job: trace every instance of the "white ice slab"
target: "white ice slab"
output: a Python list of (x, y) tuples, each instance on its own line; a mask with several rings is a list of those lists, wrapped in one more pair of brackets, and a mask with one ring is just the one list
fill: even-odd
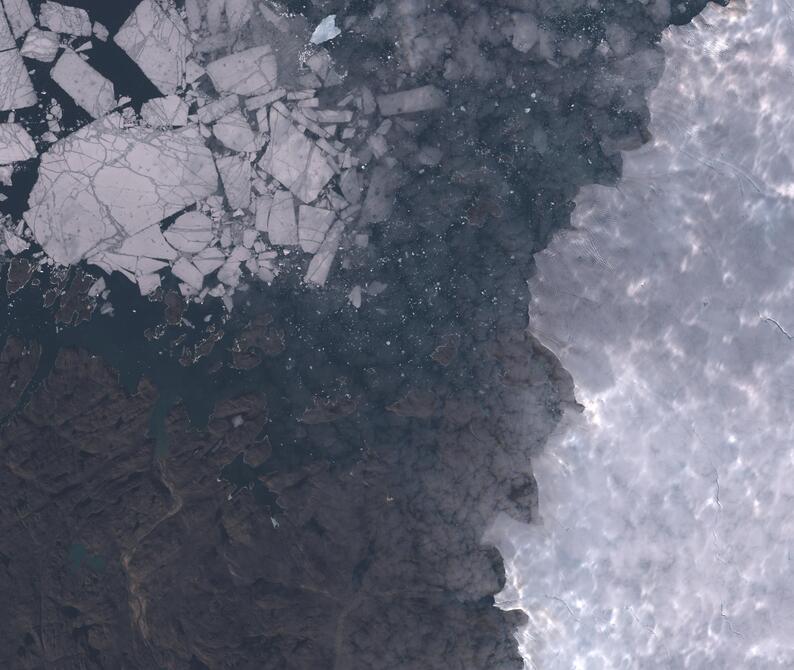
[(4, 111), (29, 107), (37, 104), (37, 97), (28, 73), (23, 61), (17, 50), (14, 48), (0, 52), (0, 111)]
[(179, 258), (172, 268), (172, 273), (179, 279), (186, 283), (197, 291), (201, 291), (203, 287), (204, 275), (193, 263), (184, 258)]
[(6, 165), (16, 162), (28, 160), (36, 156), (36, 147), (31, 137), (25, 128), (19, 124), (15, 123), (4, 123), (0, 125), (0, 165)]
[(76, 103), (94, 117), (98, 118), (106, 114), (116, 106), (115, 92), (113, 83), (107, 79), (81, 58), (73, 50), (66, 50), (58, 60), (51, 72), (51, 77)]
[(75, 36), (88, 37), (92, 35), (92, 25), (88, 13), (83, 9), (76, 7), (66, 6), (56, 2), (47, 2), (42, 3), (39, 15), (39, 24), (57, 33), (63, 33)]
[(260, 46), (224, 57), (207, 65), (207, 72), (219, 93), (235, 93), (246, 96), (260, 94), (276, 88), (277, 74), (278, 70), (276, 58), (269, 46)]
[(331, 14), (323, 19), (317, 26), (313, 32), (310, 41), (313, 44), (318, 45), (334, 38), (341, 34), (341, 30), (335, 24), (336, 14)]
[(303, 250), (308, 253), (316, 253), (325, 238), (328, 231), (337, 216), (333, 211), (305, 205), (299, 206), (299, 218), (298, 229), (300, 245)]
[(143, 229), (214, 193), (217, 188), (217, 176), (211, 155), (195, 128), (157, 131), (139, 127), (124, 128), (121, 115), (114, 114), (94, 122), (54, 144), (42, 157), (38, 180), (29, 197), (30, 208), (25, 215), (25, 220), (46, 253), (58, 263), (72, 264), (98, 250), (112, 248)]
[(30, 7), (29, 0), (3, 0), (2, 3), (7, 17), (15, 38), (19, 39), (29, 30), (35, 25), (35, 19)]
[(258, 166), (281, 183), (304, 203), (313, 202), (334, 174), (322, 151), (309, 139), (288, 119), (274, 108), (271, 108), (269, 121), (272, 139)]
[(193, 258), (193, 262), (196, 268), (198, 268), (203, 275), (208, 275), (222, 266), (225, 261), (225, 256), (221, 250), (216, 247), (208, 247), (200, 252)]
[(28, 33), (20, 50), (20, 54), (25, 57), (45, 62), (52, 62), (55, 58), (60, 48), (59, 39), (57, 34), (48, 30), (40, 30), (34, 27)]
[(304, 278), (305, 282), (314, 284), (318, 286), (324, 286), (328, 276), (339, 246), (339, 242), (344, 228), (344, 222), (338, 220), (331, 228), (317, 252), (310, 262), (308, 269)]
[(180, 127), (188, 124), (189, 107), (178, 95), (169, 95), (164, 97), (152, 99), (143, 104), (141, 108), (141, 117), (147, 124), (157, 127)]
[(257, 203), (257, 214), (256, 225), (257, 229), (268, 234), (268, 238), (271, 244), (282, 246), (296, 245), (299, 243), (297, 223), (295, 213), (293, 196), (290, 192), (283, 190), (278, 190), (272, 196), (268, 195), (263, 196)]
[(94, 36), (99, 40), (103, 42), (107, 41), (109, 37), (109, 31), (107, 27), (103, 24), (99, 22), (94, 21), (92, 28)]
[(172, 94), (184, 83), (186, 61), (192, 50), (192, 45), (187, 28), (177, 11), (171, 6), (164, 7), (154, 0), (143, 0), (117, 33), (114, 40), (135, 62), (158, 89), (165, 94)]
[(216, 163), (224, 188), (229, 206), (233, 209), (241, 208), (245, 209), (250, 205), (251, 183), (251, 163), (243, 157), (235, 155), (220, 158), (216, 158)]
[(168, 244), (160, 229), (159, 223), (156, 223), (129, 237), (124, 240), (118, 250), (120, 253), (155, 259), (168, 260), (176, 260), (178, 254), (176, 250)]
[(177, 218), (174, 222), (164, 233), (164, 237), (172, 247), (181, 252), (194, 254), (200, 252), (209, 245), (213, 237), (212, 227), (214, 222), (202, 213), (193, 211), (186, 213)]
[(258, 148), (257, 138), (246, 119), (238, 109), (218, 120), (213, 127), (213, 133), (218, 140), (225, 146), (233, 151), (242, 152), (255, 152)]

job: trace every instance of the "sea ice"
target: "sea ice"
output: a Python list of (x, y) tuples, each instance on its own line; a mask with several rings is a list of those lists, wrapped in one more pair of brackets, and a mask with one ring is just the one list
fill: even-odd
[(195, 128), (157, 131), (140, 127), (125, 128), (121, 114), (113, 114), (96, 121), (54, 144), (42, 157), (38, 179), (29, 198), (30, 208), (23, 217), (47, 254), (60, 264), (73, 264), (90, 254), (119, 245), (127, 238), (189, 205), (214, 193), (217, 188), (217, 175), (211, 155)]
[(276, 179), (304, 203), (313, 202), (335, 173), (317, 146), (309, 139), (285, 116), (273, 107), (270, 112), (269, 122), (272, 139), (259, 163), (259, 167)]
[(66, 50), (58, 60), (51, 71), (51, 78), (57, 84), (80, 106), (95, 118), (103, 116), (116, 106), (114, 84), (103, 76), (81, 58), (73, 50)]
[(333, 211), (305, 205), (299, 206), (299, 220), (298, 229), (300, 245), (303, 250), (308, 253), (316, 253), (326, 236), (326, 234), (337, 216)]
[(165, 260), (176, 260), (178, 256), (177, 252), (165, 239), (158, 222), (125, 239), (117, 251), (122, 254)]
[(298, 234), (298, 228), (295, 215), (293, 195), (289, 192), (284, 190), (277, 190), (272, 196), (268, 194), (260, 198), (257, 204), (256, 228), (263, 232), (267, 232), (270, 243), (278, 246), (297, 245), (299, 241)]
[(317, 26), (313, 32), (310, 41), (313, 44), (318, 45), (334, 38), (341, 34), (341, 30), (335, 24), (336, 14), (331, 14), (323, 19)]
[(427, 85), (418, 88), (381, 95), (377, 97), (377, 103), (382, 115), (387, 116), (434, 110), (446, 106), (446, 97), (443, 92), (433, 85)]
[(251, 183), (251, 163), (242, 156), (234, 155), (216, 158), (216, 163), (226, 195), (229, 206), (233, 209), (241, 208), (245, 209), (250, 205)]
[(16, 162), (28, 160), (36, 156), (36, 147), (31, 137), (25, 128), (17, 123), (2, 123), (0, 126), (0, 165), (4, 165)]
[(35, 25), (35, 20), (29, 4), (29, 0), (3, 0), (4, 9), (15, 38), (19, 39), (29, 30)]
[(233, 151), (242, 152), (255, 152), (258, 148), (256, 137), (248, 122), (239, 110), (235, 110), (229, 114), (219, 119), (213, 127), (213, 133), (218, 140), (225, 146)]
[(45, 62), (51, 62), (55, 59), (60, 47), (58, 35), (51, 31), (41, 30), (34, 27), (28, 33), (20, 50), (20, 54), (25, 57)]
[(276, 85), (278, 68), (275, 56), (270, 46), (260, 46), (227, 56), (209, 63), (206, 69), (216, 90), (221, 93), (234, 93), (245, 96), (261, 94), (274, 89)]
[(46, 1), (41, 6), (39, 16), (39, 24), (57, 33), (62, 33), (80, 37), (88, 37), (92, 35), (92, 25), (88, 13), (83, 9), (76, 7), (66, 6), (56, 2)]
[(172, 273), (179, 279), (186, 283), (197, 291), (202, 291), (204, 280), (204, 275), (195, 265), (185, 258), (179, 258), (172, 268)]
[(319, 286), (324, 286), (338, 249), (339, 243), (344, 226), (344, 221), (336, 221), (326, 236), (315, 255), (311, 260), (305, 276), (304, 281), (308, 283), (312, 283)]
[(181, 252), (193, 254), (200, 252), (210, 244), (213, 238), (212, 225), (212, 220), (202, 213), (193, 211), (180, 215), (164, 233), (164, 237), (172, 247)]
[(163, 6), (154, 0), (143, 0), (114, 37), (115, 43), (126, 52), (160, 91), (165, 94), (172, 94), (183, 84), (185, 76), (186, 61), (192, 50), (192, 45), (187, 28), (175, 8), (169, 5)]
[(37, 104), (37, 97), (28, 73), (23, 61), (15, 47), (4, 51), (0, 51), (0, 111), (4, 111), (29, 107)]
[(188, 124), (188, 119), (189, 107), (178, 95), (169, 95), (164, 97), (152, 99), (143, 104), (141, 108), (141, 118), (148, 124), (155, 127), (180, 127)]

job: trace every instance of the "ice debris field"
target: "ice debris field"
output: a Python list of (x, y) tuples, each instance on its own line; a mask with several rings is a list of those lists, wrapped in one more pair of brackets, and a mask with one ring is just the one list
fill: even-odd
[[(249, 0), (187, 0), (181, 10), (165, 0), (143, 0), (114, 35), (80, 8), (45, 1), (35, 17), (28, 0), (0, 0), (0, 142), (0, 182), (9, 188), (24, 162), (40, 158), (38, 173), (22, 217), (3, 217), (0, 253), (30, 253), (42, 264), (71, 265), (84, 261), (107, 272), (121, 272), (147, 296), (157, 290), (167, 271), (178, 279), (181, 294), (197, 301), (215, 295), (231, 309), (233, 292), (251, 277), (271, 283), (282, 269), (299, 264), (310, 255), (304, 282), (323, 287), (340, 247), (368, 244), (367, 225), (389, 217), (394, 193), (385, 186), (394, 160), (389, 157), (386, 137), (393, 123), (411, 123), (404, 116), (445, 107), (445, 94), (431, 85), (379, 95), (365, 86), (342, 89), (345, 76), (322, 45), (343, 33), (332, 14), (311, 31), (266, 3)], [(139, 111), (92, 62), (92, 46), (109, 41), (122, 50), (162, 95), (143, 102)], [(94, 121), (68, 131), (62, 127), (63, 107), (54, 97), (48, 100), (36, 90), (30, 72), (47, 67), (50, 79)], [(254, 18), (293, 51), (298, 62), (282, 77), (283, 59), (274, 46), (233, 37)], [(18, 110), (36, 106), (46, 109), (46, 129), (40, 132), (17, 121)]]

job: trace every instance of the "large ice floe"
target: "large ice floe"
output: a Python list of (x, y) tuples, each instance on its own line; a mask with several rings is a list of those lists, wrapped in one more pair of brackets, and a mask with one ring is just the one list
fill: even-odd
[(794, 39), (791, 6), (786, 0), (766, 0), (722, 8), (712, 5), (691, 26), (670, 28), (662, 40), (667, 60), (664, 76), (650, 100), (652, 141), (638, 151), (625, 153), (620, 188), (589, 186), (578, 196), (572, 229), (559, 234), (537, 258), (538, 273), (531, 283), (530, 326), (572, 374), (583, 413), (569, 416), (558, 436), (532, 464), (538, 481), (540, 522), (528, 527), (502, 519), (491, 535), (508, 561), (508, 578), (501, 606), (524, 609), (530, 622), (519, 636), (531, 666), (548, 670), (640, 668), (690, 669), (794, 667), (794, 585), (792, 581), (794, 397), (794, 177), (791, 169)]
[[(243, 1), (186, 2), (182, 10), (167, 0), (142, 0), (113, 36), (82, 9), (47, 0), (34, 16), (26, 0), (3, 0), (9, 22), (0, 11), (0, 110), (12, 111), (10, 122), (0, 125), (0, 161), (3, 183), (10, 184), (14, 166), (37, 156), (36, 146), (44, 146), (36, 180), (21, 222), (5, 217), (0, 252), (35, 253), (36, 244), (44, 251), (41, 262), (68, 265), (84, 262), (127, 276), (145, 294), (155, 292), (170, 271), (184, 295), (199, 301), (208, 295), (221, 297), (230, 309), (234, 292), (248, 277), (270, 282), (283, 270), (299, 269), (308, 285), (324, 286), (339, 251), (367, 237), (367, 228), (390, 212), (395, 193), (387, 136), (392, 122), (379, 117), (433, 112), (446, 106), (445, 93), (431, 86), (376, 95), (366, 87), (343, 87), (344, 78), (325, 49), (312, 42), (305, 20), (278, 11), (276, 5)], [(113, 41), (163, 96), (135, 102), (117, 95), (125, 83), (109, 80), (107, 67), (92, 61), (94, 41)], [(55, 99), (38, 100), (23, 58), (43, 68), (62, 93), (94, 120), (64, 133), (62, 105)], [(13, 119), (13, 111), (39, 104), (47, 110), (47, 129), (37, 135)], [(297, 60), (280, 73), (279, 56), (265, 38), (269, 31), (296, 42), (288, 50)], [(323, 41), (339, 35), (331, 16), (322, 29)]]

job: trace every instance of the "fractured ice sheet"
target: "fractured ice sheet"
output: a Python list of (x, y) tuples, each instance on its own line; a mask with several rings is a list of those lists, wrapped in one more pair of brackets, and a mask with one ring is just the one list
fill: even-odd
[(191, 204), (212, 194), (217, 189), (217, 176), (212, 157), (195, 128), (156, 131), (140, 127), (124, 128), (120, 114), (113, 114), (96, 121), (54, 144), (42, 157), (38, 180), (31, 193), (25, 220), (48, 255), (60, 264), (72, 264), (97, 251), (116, 248), (127, 238)]
[(338, 249), (339, 243), (344, 227), (344, 221), (336, 221), (331, 228), (314, 256), (311, 260), (305, 276), (304, 281), (308, 283), (312, 283), (318, 286), (324, 286), (328, 276)]
[(245, 157), (235, 155), (216, 158), (216, 163), (229, 205), (233, 209), (246, 208), (250, 205), (251, 185), (251, 164)]
[(187, 125), (188, 121), (189, 107), (178, 95), (169, 95), (164, 97), (152, 99), (143, 104), (141, 108), (141, 118), (148, 124), (155, 127), (179, 127)]
[[(37, 97), (27, 70), (19, 53), (14, 47), (0, 52), (0, 111), (11, 110), (29, 107), (37, 104)], [(0, 16), (0, 25), (4, 20)]]
[(793, 144), (791, 65), (794, 60), (794, 26), (787, 0), (748, 3), (738, 11), (710, 4), (693, 25), (669, 28), (662, 41), (667, 60), (660, 83), (649, 99), (651, 143), (622, 156), (623, 176), (617, 187), (591, 186), (579, 192), (570, 230), (556, 234), (547, 250), (537, 255), (537, 274), (531, 282), (530, 326), (572, 375), (584, 412), (568, 414), (557, 437), (533, 460), (541, 519), (530, 527), (507, 523), (500, 542), (509, 564), (504, 607), (522, 607), (530, 619), (521, 639), (532, 666), (548, 670), (636, 668), (709, 670), (727, 668), (770, 670), (794, 667), (794, 586), (792, 575), (794, 476), (794, 292), (791, 148)]
[(66, 6), (56, 2), (47, 1), (43, 3), (40, 9), (39, 18), (40, 25), (57, 33), (63, 33), (75, 36), (90, 37), (92, 33), (92, 24), (87, 12), (83, 9), (76, 7)]
[(233, 151), (242, 152), (255, 152), (258, 148), (256, 137), (247, 120), (239, 110), (236, 110), (218, 120), (213, 127), (213, 133), (218, 140), (225, 146)]
[(35, 20), (29, 4), (29, 0), (3, 0), (2, 4), (15, 38), (19, 39), (29, 30), (35, 25)]
[(277, 190), (272, 196), (268, 194), (261, 197), (257, 202), (256, 223), (257, 229), (268, 234), (268, 239), (272, 245), (295, 245), (299, 244), (298, 228), (295, 213), (293, 196), (289, 191)]
[(38, 60), (44, 62), (52, 62), (55, 58), (60, 48), (58, 35), (52, 31), (40, 30), (34, 27), (28, 33), (20, 50), (20, 54), (25, 57)]
[(298, 230), (300, 246), (306, 253), (316, 253), (319, 248), (336, 217), (335, 213), (330, 210), (304, 205), (300, 205), (299, 210)]
[(107, 79), (71, 50), (66, 50), (58, 60), (51, 71), (51, 78), (56, 83), (80, 106), (95, 118), (99, 118), (113, 109), (116, 105), (115, 90), (112, 82)]
[(272, 139), (259, 163), (259, 167), (276, 179), (304, 203), (312, 203), (334, 174), (321, 150), (308, 138), (287, 118), (272, 106), (269, 118)]
[(199, 253), (209, 245), (213, 238), (213, 221), (200, 212), (188, 212), (178, 217), (174, 222), (164, 233), (164, 237), (171, 246), (178, 251), (193, 254)]
[(214, 86), (219, 93), (234, 93), (246, 96), (260, 94), (276, 88), (277, 74), (278, 70), (276, 58), (269, 46), (259, 46), (218, 59), (208, 64), (206, 68)]
[(167, 3), (161, 4), (156, 0), (143, 0), (113, 38), (117, 45), (122, 48), (161, 92), (165, 94), (172, 94), (184, 82), (186, 61), (192, 50), (192, 46), (187, 28), (176, 10)]
[(36, 147), (31, 137), (25, 128), (17, 123), (0, 123), (0, 165), (4, 165), (16, 162), (28, 160), (36, 156)]

